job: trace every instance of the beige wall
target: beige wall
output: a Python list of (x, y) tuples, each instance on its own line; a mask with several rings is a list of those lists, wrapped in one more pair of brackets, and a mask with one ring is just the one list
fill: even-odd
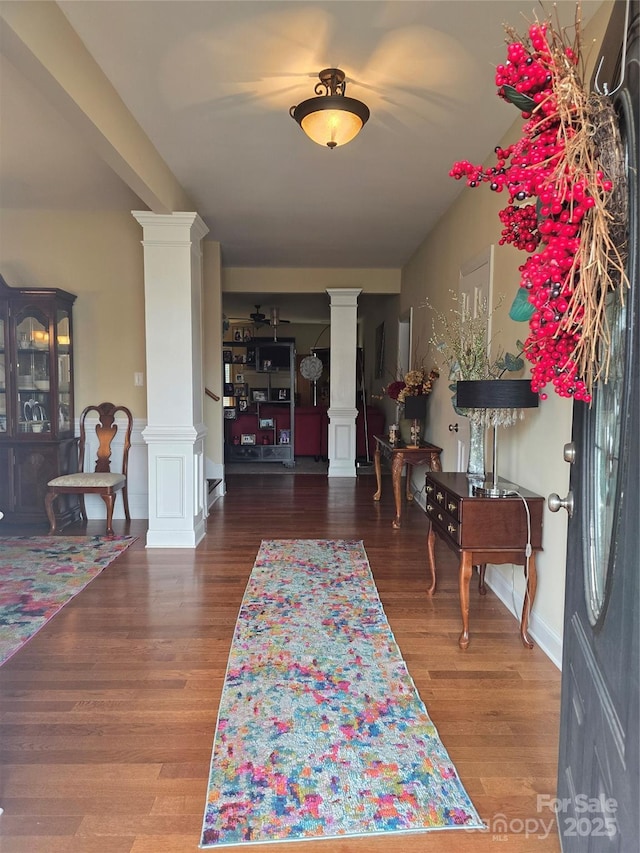
[(306, 293), (323, 292), (328, 288), (360, 288), (369, 293), (399, 293), (401, 284), (401, 273), (399, 269), (357, 269), (323, 268), (306, 269), (292, 268), (225, 268), (223, 272), (222, 285), (224, 292)]
[(134, 387), (134, 372), (146, 373), (144, 327), (143, 260), (140, 242), (142, 237), (141, 229), (130, 213), (79, 213), (2, 210), (0, 214), (2, 273), (9, 286), (58, 287), (78, 295), (73, 308), (76, 415), (88, 404), (108, 400), (128, 406), (136, 418), (146, 418), (146, 387)]

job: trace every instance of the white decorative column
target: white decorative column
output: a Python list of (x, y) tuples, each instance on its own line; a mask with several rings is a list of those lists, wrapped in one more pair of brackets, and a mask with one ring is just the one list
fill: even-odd
[(195, 548), (205, 533), (206, 508), (204, 471), (203, 374), (203, 301), (201, 240), (209, 230), (196, 212), (180, 212), (164, 215), (134, 211), (133, 215), (143, 228), (145, 299), (147, 405), (147, 425), (142, 435), (148, 446), (149, 509), (148, 548)]
[(327, 289), (330, 299), (331, 318), (330, 339), (330, 406), (328, 411), (329, 421), (328, 433), (329, 477), (356, 477), (356, 363), (357, 341), (357, 301), (362, 289)]

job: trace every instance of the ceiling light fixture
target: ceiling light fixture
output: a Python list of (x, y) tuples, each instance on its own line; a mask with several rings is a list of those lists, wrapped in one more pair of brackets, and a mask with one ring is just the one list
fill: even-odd
[(325, 145), (331, 149), (349, 142), (355, 138), (369, 118), (371, 112), (363, 102), (345, 96), (345, 72), (335, 68), (328, 68), (319, 73), (320, 83), (316, 84), (314, 91), (318, 97), (308, 99), (290, 108), (290, 115), (295, 119), (307, 136), (319, 145)]

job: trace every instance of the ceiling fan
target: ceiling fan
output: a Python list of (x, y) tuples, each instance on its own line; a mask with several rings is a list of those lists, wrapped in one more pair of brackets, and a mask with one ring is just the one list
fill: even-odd
[(268, 315), (260, 311), (260, 304), (255, 304), (255, 312), (249, 313), (249, 319), (254, 326), (259, 327), (264, 327), (268, 326), (273, 328), (274, 338), (275, 342), (277, 339), (277, 327), (282, 324), (288, 324), (292, 321), (280, 318), (279, 307), (271, 307)]

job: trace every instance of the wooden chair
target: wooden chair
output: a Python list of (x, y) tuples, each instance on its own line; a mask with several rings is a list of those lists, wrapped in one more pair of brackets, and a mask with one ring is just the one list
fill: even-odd
[[(130, 522), (127, 488), (128, 453), (130, 448), (133, 418), (129, 409), (123, 406), (116, 406), (108, 401), (96, 406), (90, 405), (84, 409), (80, 417), (79, 464), (79, 473), (69, 474), (57, 477), (48, 482), (48, 492), (45, 498), (45, 508), (50, 524), (50, 534), (56, 533), (56, 520), (53, 505), (58, 495), (78, 495), (82, 519), (87, 522), (84, 494), (98, 494), (104, 500), (107, 510), (106, 525), (106, 535), (113, 535), (112, 521), (116, 495), (118, 491), (122, 491), (126, 519)], [(94, 472), (83, 472), (84, 466), (86, 439), (85, 424), (88, 415), (94, 412), (98, 412), (98, 422), (95, 428), (99, 443)], [(123, 412), (127, 419), (120, 473), (111, 473), (111, 445), (118, 430), (114, 415), (119, 412)]]

